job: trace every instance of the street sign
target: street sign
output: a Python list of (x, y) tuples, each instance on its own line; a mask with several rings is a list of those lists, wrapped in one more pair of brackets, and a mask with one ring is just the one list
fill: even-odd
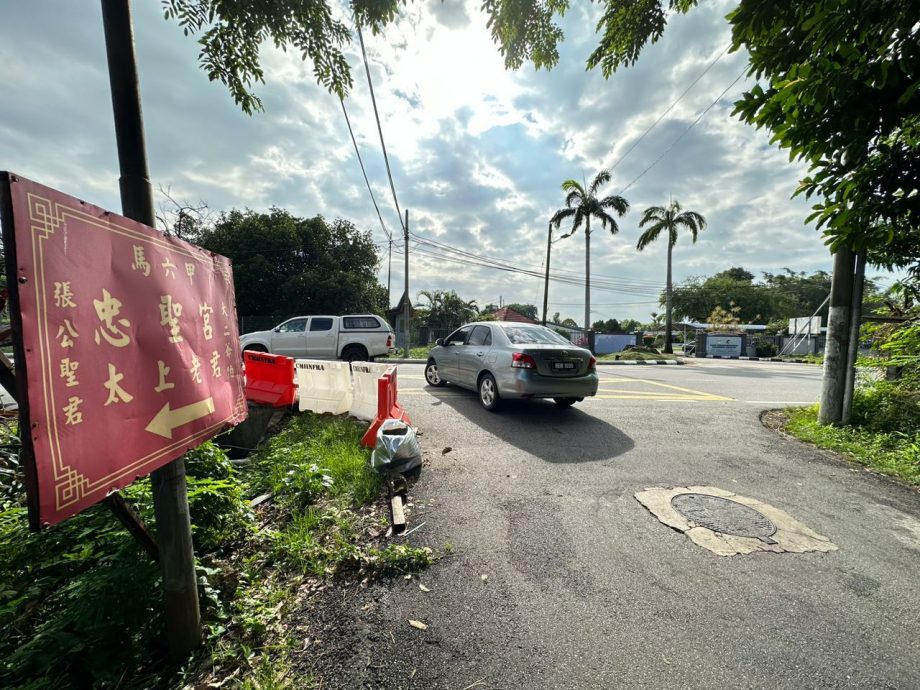
[(167, 463), (246, 417), (231, 261), (149, 227), (9, 173), (0, 173), (0, 203), (16, 352), (16, 370), (23, 432), (30, 514), (33, 526), (57, 523)]

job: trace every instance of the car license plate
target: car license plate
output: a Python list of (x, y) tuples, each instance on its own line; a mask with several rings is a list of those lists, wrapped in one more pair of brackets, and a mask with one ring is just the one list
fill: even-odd
[(555, 362), (553, 366), (555, 370), (573, 370), (577, 367), (575, 362)]

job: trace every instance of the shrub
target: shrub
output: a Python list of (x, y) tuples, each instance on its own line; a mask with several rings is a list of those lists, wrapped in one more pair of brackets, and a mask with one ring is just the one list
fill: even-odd
[(852, 423), (872, 431), (912, 435), (920, 433), (920, 390), (906, 386), (900, 382), (878, 381), (870, 386), (856, 391), (854, 395)]

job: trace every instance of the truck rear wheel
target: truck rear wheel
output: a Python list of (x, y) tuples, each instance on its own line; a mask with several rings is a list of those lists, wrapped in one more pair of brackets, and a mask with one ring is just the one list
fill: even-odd
[(350, 363), (358, 361), (368, 361), (368, 352), (363, 346), (357, 345), (349, 345), (342, 351), (341, 359)]

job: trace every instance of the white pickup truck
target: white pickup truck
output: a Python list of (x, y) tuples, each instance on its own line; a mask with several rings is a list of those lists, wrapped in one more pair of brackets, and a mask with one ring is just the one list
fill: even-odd
[(393, 330), (383, 318), (375, 315), (363, 314), (338, 316), (302, 316), (291, 318), (270, 330), (244, 334), (241, 338), (241, 349), (309, 359), (341, 359), (347, 361), (370, 361), (375, 357), (386, 355), (393, 349), (395, 340)]

